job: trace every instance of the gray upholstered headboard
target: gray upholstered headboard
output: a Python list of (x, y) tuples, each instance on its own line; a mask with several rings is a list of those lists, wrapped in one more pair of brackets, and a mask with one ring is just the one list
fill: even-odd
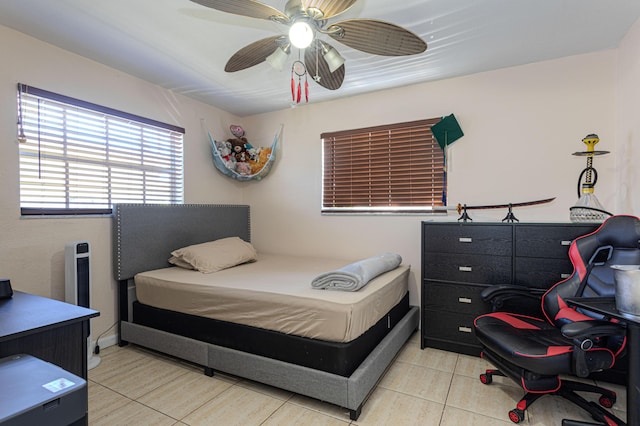
[(113, 255), (114, 277), (118, 281), (130, 279), (137, 273), (170, 266), (168, 260), (172, 251), (182, 247), (227, 237), (237, 236), (250, 243), (250, 218), (249, 205), (211, 205), (199, 204), (165, 205), (120, 204), (113, 207)]

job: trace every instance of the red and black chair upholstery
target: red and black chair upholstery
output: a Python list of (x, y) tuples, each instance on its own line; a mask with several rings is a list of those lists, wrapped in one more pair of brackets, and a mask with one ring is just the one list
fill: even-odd
[[(587, 401), (575, 391), (600, 393), (599, 403), (608, 409), (616, 402), (616, 394), (609, 390), (584, 383), (561, 379), (560, 375), (572, 375), (586, 377), (593, 372), (611, 368), (624, 350), (625, 344), (625, 329), (623, 324), (587, 311), (576, 310), (568, 305), (565, 300), (572, 297), (615, 296), (612, 264), (640, 264), (640, 219), (632, 216), (614, 216), (607, 219), (596, 231), (573, 241), (569, 249), (569, 255), (574, 267), (574, 272), (569, 278), (556, 284), (542, 295), (541, 306), (543, 314), (541, 318), (516, 313), (494, 312), (480, 316), (475, 321), (475, 335), (483, 347), (482, 357), (498, 368), (487, 371), (479, 377), (483, 383), (490, 384), (494, 375), (506, 376), (514, 380), (522, 386), (527, 393), (509, 414), (509, 418), (516, 424), (524, 419), (525, 410), (541, 396), (549, 394), (562, 396), (588, 411), (595, 420), (607, 425), (625, 425), (622, 421), (596, 403)], [(490, 287), (483, 296), (490, 298), (495, 295)], [(505, 292), (505, 286), (499, 286), (497, 293)]]

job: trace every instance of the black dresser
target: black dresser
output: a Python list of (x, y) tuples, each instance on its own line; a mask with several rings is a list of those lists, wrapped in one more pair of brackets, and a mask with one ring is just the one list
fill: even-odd
[(597, 229), (598, 224), (548, 223), (472, 223), (426, 222), (422, 223), (422, 290), (421, 305), (422, 311), (421, 348), (430, 347), (472, 355), (480, 355), (480, 346), (474, 335), (473, 321), (476, 316), (491, 311), (491, 306), (480, 299), (480, 292), (491, 284), (512, 284), (545, 289), (570, 275), (574, 269), (568, 257), (568, 248), (572, 240)]

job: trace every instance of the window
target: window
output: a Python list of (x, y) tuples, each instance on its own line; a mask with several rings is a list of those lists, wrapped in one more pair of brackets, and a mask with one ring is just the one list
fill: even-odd
[(18, 84), (18, 121), (20, 172), (20, 206), (22, 215), (73, 214), (109, 214), (114, 203), (153, 203), (166, 204), (183, 202), (183, 141), (184, 129), (21, 84)]
[(323, 193), (322, 212), (432, 212), (443, 205), (445, 187), (444, 158), (443, 152), (431, 132), (431, 126), (439, 122), (439, 118), (397, 124), (322, 134), (323, 148)]

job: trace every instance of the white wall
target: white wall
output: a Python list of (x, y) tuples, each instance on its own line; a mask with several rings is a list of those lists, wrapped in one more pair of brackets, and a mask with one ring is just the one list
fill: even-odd
[(205, 119), (208, 127), (214, 132), (226, 131), (229, 122), (236, 121), (233, 115), (173, 93), (138, 79), (0, 26), (0, 125), (0, 201), (0, 276), (10, 278), (14, 289), (64, 300), (64, 248), (67, 241), (89, 240), (92, 252), (92, 275), (93, 307), (101, 312), (101, 316), (92, 321), (92, 335), (94, 339), (114, 323), (116, 316), (116, 296), (111, 265), (111, 217), (90, 218), (20, 219), (18, 145), (16, 139), (16, 84), (19, 82), (175, 125), (185, 127), (185, 203), (215, 202), (220, 203), (241, 203), (241, 192), (213, 168), (207, 139), (202, 130), (201, 119)]
[(617, 119), (616, 132), (616, 162), (617, 190), (616, 207), (618, 211), (640, 214), (640, 199), (638, 195), (640, 187), (640, 174), (638, 167), (640, 160), (640, 27), (639, 20), (627, 34), (617, 50), (617, 60), (618, 68), (617, 79), (618, 83), (616, 115)]
[[(569, 221), (569, 209), (577, 200), (577, 177), (586, 164), (585, 158), (570, 155), (586, 148), (581, 139), (590, 133), (597, 133), (601, 140), (598, 149), (615, 151), (615, 51), (600, 52), (375, 93), (339, 101), (316, 104), (245, 118), (244, 123), (250, 139), (255, 135), (266, 140), (281, 122), (285, 124), (284, 141), (278, 162), (269, 176), (260, 182), (246, 184), (245, 200), (253, 208), (252, 231), (259, 249), (274, 251), (351, 258), (359, 258), (385, 251), (398, 251), (412, 266), (412, 303), (419, 303), (420, 251), (420, 221), (425, 220), (457, 220), (458, 214), (452, 213), (447, 217), (409, 216), (324, 216), (320, 215), (321, 185), (321, 149), (320, 134), (324, 132), (436, 117), (454, 113), (466, 135), (450, 146), (449, 203), (484, 204), (505, 203), (557, 197), (551, 204), (514, 210), (516, 217), (523, 221)], [(606, 207), (614, 208), (614, 154), (597, 158), (594, 164), (600, 175), (596, 190), (597, 196)], [(500, 221), (507, 212), (503, 210), (470, 211), (473, 221)], [(313, 85), (311, 99), (314, 91), (323, 90)]]

